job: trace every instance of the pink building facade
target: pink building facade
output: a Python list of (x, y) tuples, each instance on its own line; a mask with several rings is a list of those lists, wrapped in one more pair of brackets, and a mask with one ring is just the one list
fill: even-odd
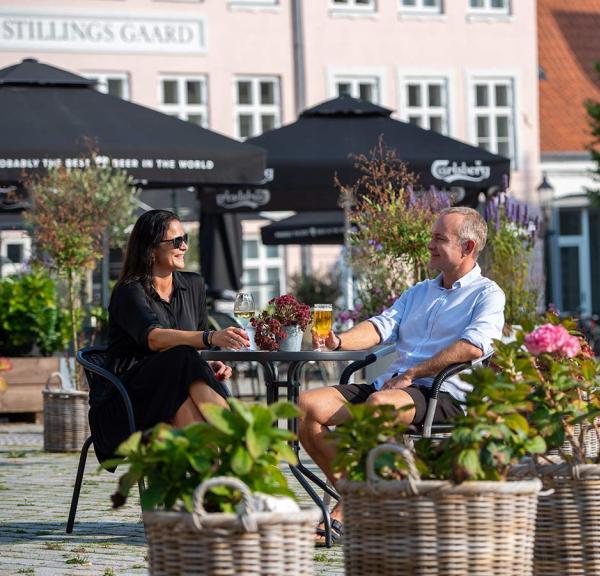
[[(537, 204), (536, 186), (540, 183), (536, 6), (535, 0), (93, 0), (83, 1), (4, 0), (0, 9), (0, 68), (30, 57), (99, 80), (99, 88), (233, 137), (242, 139), (296, 120), (298, 105), (310, 106), (342, 93), (364, 98), (394, 110), (394, 116), (511, 157), (513, 163), (512, 190), (519, 198)], [(267, 249), (258, 242), (260, 226), (269, 220), (249, 220), (245, 223), (246, 257), (245, 284), (260, 287), (260, 301), (286, 288), (286, 280), (299, 266), (299, 247)], [(313, 268), (324, 270), (338, 264), (339, 247), (313, 247)], [(294, 23), (301, 23), (300, 42), (294, 51)], [(296, 55), (302, 54), (305, 66), (298, 69)]]

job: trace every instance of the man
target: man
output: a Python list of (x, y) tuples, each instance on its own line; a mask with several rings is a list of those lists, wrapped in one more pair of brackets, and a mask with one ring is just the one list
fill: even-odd
[[(399, 409), (398, 418), (407, 424), (421, 424), (425, 417), (427, 402), (426, 388), (430, 387), (435, 375), (450, 364), (474, 360), (491, 350), (492, 340), (501, 337), (504, 320), (505, 295), (494, 282), (482, 276), (477, 259), (486, 242), (487, 225), (477, 211), (462, 206), (443, 210), (432, 228), (432, 237), (428, 246), (430, 254), (430, 267), (441, 272), (435, 279), (423, 281), (404, 292), (395, 303), (381, 314), (359, 324), (338, 336), (332, 330), (323, 341), (313, 334), (313, 343), (334, 350), (354, 350), (368, 348), (383, 342), (396, 342), (397, 357), (387, 372), (370, 384), (350, 384), (307, 391), (300, 396), (300, 405), (303, 415), (300, 419), (299, 436), (303, 447), (334, 485), (336, 480), (330, 465), (335, 455), (335, 447), (327, 441), (328, 427), (338, 425), (350, 417), (344, 403), (392, 404)], [(470, 386), (455, 376), (444, 383), (440, 393), (434, 422), (440, 422), (460, 413)], [(331, 514), (333, 539), (342, 536), (341, 507), (338, 503)]]

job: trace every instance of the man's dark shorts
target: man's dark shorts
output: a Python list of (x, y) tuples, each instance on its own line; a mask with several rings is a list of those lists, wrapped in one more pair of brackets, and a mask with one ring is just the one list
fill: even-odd
[[(458, 414), (464, 414), (461, 404), (449, 394), (445, 392), (440, 392), (438, 396), (438, 401), (433, 423), (441, 423)], [(377, 391), (373, 384), (347, 384), (334, 386), (350, 404), (356, 404), (364, 403), (370, 395)], [(422, 388), (416, 385), (412, 385), (402, 390), (411, 396), (415, 407), (415, 416), (412, 423), (416, 425), (422, 424), (426, 415), (428, 399), (427, 388)]]

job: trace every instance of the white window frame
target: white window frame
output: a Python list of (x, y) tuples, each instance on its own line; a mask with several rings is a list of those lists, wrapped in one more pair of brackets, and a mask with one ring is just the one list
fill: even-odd
[(108, 80), (119, 80), (123, 81), (123, 94), (122, 98), (125, 100), (130, 100), (130, 85), (129, 74), (125, 72), (99, 72), (92, 71), (81, 74), (86, 78), (95, 80), (98, 83), (93, 87), (101, 93), (108, 94)]
[(467, 0), (467, 10), (468, 14), (479, 15), (492, 15), (507, 16), (511, 15), (511, 0), (505, 0), (505, 6), (501, 8), (492, 7), (491, 2), (493, 0), (483, 0), (484, 6), (482, 7), (472, 7), (470, 0)]
[[(262, 126), (261, 115), (265, 113), (274, 115), (274, 129), (280, 127), (282, 114), (281, 107), (281, 84), (280, 77), (275, 75), (254, 76), (248, 75), (235, 75), (233, 85), (234, 121), (234, 131), (235, 137), (241, 140), (247, 138), (241, 136), (239, 118), (241, 114), (252, 115), (252, 132), (249, 138), (262, 134)], [(274, 104), (264, 104), (260, 103), (260, 82), (274, 82), (275, 86), (274, 93)], [(252, 104), (238, 104), (238, 81), (250, 82), (251, 86)]]
[[(452, 134), (451, 109), (451, 85), (449, 73), (445, 72), (439, 72), (435, 73), (430, 71), (426, 74), (403, 71), (399, 71), (398, 80), (398, 106), (399, 116), (401, 120), (408, 122), (410, 116), (419, 115), (426, 121), (421, 124), (421, 128), (430, 129), (430, 116), (437, 115), (442, 115), (445, 130), (440, 133), (444, 135), (448, 135)], [(442, 108), (431, 108), (423, 106), (419, 108), (410, 108), (408, 100), (408, 84), (419, 84), (422, 90), (431, 84), (440, 84), (443, 88), (443, 96), (445, 96), (445, 102)]]
[[(159, 94), (158, 98), (160, 111), (183, 120), (188, 120), (190, 114), (201, 114), (203, 119), (200, 125), (205, 128), (209, 127), (208, 85), (208, 79), (206, 75), (190, 75), (168, 74), (160, 74), (159, 79), (158, 88)], [(199, 104), (190, 104), (179, 100), (177, 104), (168, 104), (164, 103), (164, 92), (163, 81), (173, 81), (177, 82), (177, 86), (178, 98), (186, 94), (186, 82), (191, 81), (199, 81), (201, 84), (201, 98), (203, 103)]]
[[(384, 100), (384, 94), (386, 94), (385, 70), (380, 68), (344, 68), (342, 69), (332, 68), (327, 70), (327, 79), (328, 93), (330, 98), (334, 98), (338, 96), (337, 84), (340, 82), (347, 82), (354, 83), (355, 87), (362, 81), (375, 81), (377, 92), (377, 98), (374, 104), (381, 105)], [(357, 93), (354, 86), (351, 91), (353, 96)]]
[[(476, 120), (477, 112), (480, 108), (475, 108), (475, 84), (488, 83), (488, 87), (501, 83), (510, 84), (513, 105), (510, 111), (510, 121), (509, 129), (513, 129), (509, 139), (511, 166), (513, 170), (518, 170), (521, 163), (519, 144), (519, 128), (517, 120), (520, 116), (519, 103), (519, 72), (515, 70), (499, 71), (474, 70), (466, 72), (468, 113), (469, 140), (474, 146), (478, 146), (477, 135), (477, 124)], [(494, 120), (490, 125), (490, 137), (492, 145), (489, 150), (497, 154), (496, 124)], [(491, 108), (492, 117), (495, 121), (497, 113), (495, 108)]]
[(279, 268), (279, 279), (280, 293), (284, 294), (286, 289), (285, 276), (284, 247), (278, 245), (279, 256), (275, 257), (267, 257), (267, 246), (262, 243), (260, 234), (250, 233), (245, 233), (243, 239), (245, 241), (256, 241), (258, 246), (258, 258), (244, 258), (243, 265), (244, 278), (246, 270), (250, 268), (258, 270), (258, 285), (252, 285), (243, 283), (243, 290), (258, 292), (259, 298), (255, 303), (258, 309), (264, 308), (271, 297), (269, 293), (272, 285), (268, 283), (267, 269), (272, 268)]
[(407, 6), (403, 4), (403, 0), (398, 0), (398, 10), (400, 13), (413, 14), (426, 14), (439, 15), (443, 14), (443, 0), (436, 0), (437, 6), (424, 6), (424, 0), (415, 0), (417, 6)]
[(344, 4), (336, 3), (332, 0), (329, 0), (329, 10), (336, 12), (342, 12), (365, 13), (371, 14), (377, 12), (377, 0), (369, 0), (369, 4), (366, 5), (362, 4), (357, 4), (355, 0), (346, 0)]

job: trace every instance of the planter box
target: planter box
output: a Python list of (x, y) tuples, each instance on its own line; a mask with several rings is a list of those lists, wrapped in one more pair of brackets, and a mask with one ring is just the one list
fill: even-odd
[(15, 357), (10, 359), (12, 366), (12, 370), (2, 373), (3, 378), (7, 381), (8, 387), (4, 394), (0, 393), (0, 413), (34, 413), (43, 411), (42, 391), (45, 387), (49, 375), (53, 372), (59, 371), (59, 357)]

